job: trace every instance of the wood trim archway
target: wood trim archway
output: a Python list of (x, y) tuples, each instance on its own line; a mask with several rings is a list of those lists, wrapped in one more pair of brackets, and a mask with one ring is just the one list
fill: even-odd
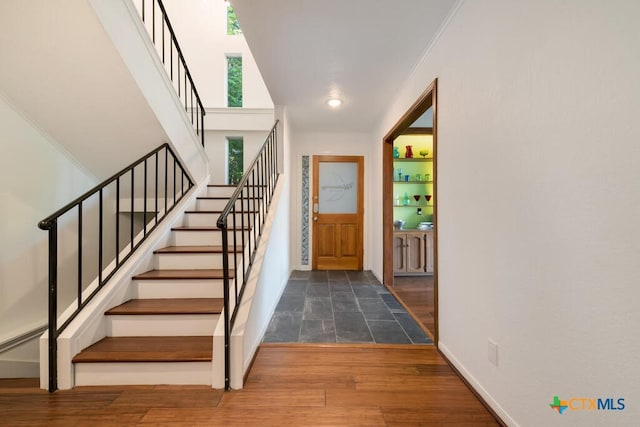
[[(437, 155), (437, 79), (435, 79), (397, 122), (385, 136), (383, 140), (383, 259), (383, 279), (386, 286), (392, 287), (394, 279), (393, 268), (393, 142), (399, 136), (406, 133), (409, 126), (417, 120), (430, 106), (433, 110), (433, 161), (434, 199), (438, 201)], [(435, 203), (434, 210), (434, 321), (434, 344), (438, 345), (438, 222), (437, 217), (438, 203)]]

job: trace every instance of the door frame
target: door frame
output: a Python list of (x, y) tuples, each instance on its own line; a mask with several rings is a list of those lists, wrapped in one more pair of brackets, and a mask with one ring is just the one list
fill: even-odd
[(311, 162), (313, 166), (312, 178), (311, 176), (310, 206), (309, 210), (312, 216), (311, 249), (311, 254), (312, 270), (317, 270), (317, 247), (318, 243), (317, 234), (317, 222), (313, 219), (316, 215), (313, 208), (315, 202), (314, 198), (318, 191), (317, 185), (319, 181), (319, 169), (318, 164), (321, 162), (334, 162), (357, 163), (358, 167), (357, 206), (357, 214), (359, 226), (357, 238), (357, 255), (358, 259), (357, 264), (357, 271), (362, 271), (364, 264), (364, 199), (365, 195), (364, 190), (364, 156), (340, 155), (311, 155)]
[[(433, 110), (433, 160), (434, 200), (438, 201), (437, 156), (437, 77), (432, 82), (389, 131), (384, 137), (382, 147), (383, 153), (383, 182), (382, 186), (383, 206), (383, 281), (386, 286), (393, 287), (394, 282), (393, 265), (393, 144), (396, 138), (406, 132), (410, 125), (416, 121), (430, 106)], [(433, 221), (434, 225), (433, 233), (434, 239), (434, 328), (433, 334), (436, 348), (438, 345), (438, 227), (437, 213), (439, 202), (434, 205)]]

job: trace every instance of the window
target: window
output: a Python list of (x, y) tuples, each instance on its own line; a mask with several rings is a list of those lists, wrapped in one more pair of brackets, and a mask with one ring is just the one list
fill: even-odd
[(227, 7), (227, 35), (235, 35), (242, 34), (242, 31), (239, 25), (236, 14), (232, 7), (229, 4)]
[(238, 184), (244, 173), (243, 158), (243, 137), (227, 137), (227, 183), (234, 185)]
[(227, 103), (228, 107), (243, 107), (243, 96), (242, 73), (242, 56), (227, 56)]

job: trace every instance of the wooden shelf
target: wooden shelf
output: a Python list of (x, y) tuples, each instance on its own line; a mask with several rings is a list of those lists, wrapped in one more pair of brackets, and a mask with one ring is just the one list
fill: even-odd
[(394, 184), (433, 184), (433, 181), (427, 181), (421, 180), (423, 181), (418, 181), (412, 180), (414, 181), (393, 181)]
[(419, 157), (421, 158), (394, 158), (393, 161), (396, 162), (432, 162), (434, 158), (430, 157), (423, 158)]
[(397, 205), (399, 204), (394, 204), (393, 207), (413, 208), (417, 208), (434, 207), (434, 204), (427, 204), (429, 205), (423, 204), (418, 204), (402, 205), (404, 204)]
[(433, 233), (433, 228), (432, 228), (425, 230), (421, 230), (412, 228), (408, 229), (399, 229), (399, 230), (394, 228), (393, 233), (396, 234), (424, 234)]

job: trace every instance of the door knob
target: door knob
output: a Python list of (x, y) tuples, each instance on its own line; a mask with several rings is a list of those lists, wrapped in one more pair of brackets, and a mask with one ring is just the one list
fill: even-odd
[(316, 217), (315, 215), (313, 218), (313, 221), (317, 221), (318, 219), (317, 215)]

